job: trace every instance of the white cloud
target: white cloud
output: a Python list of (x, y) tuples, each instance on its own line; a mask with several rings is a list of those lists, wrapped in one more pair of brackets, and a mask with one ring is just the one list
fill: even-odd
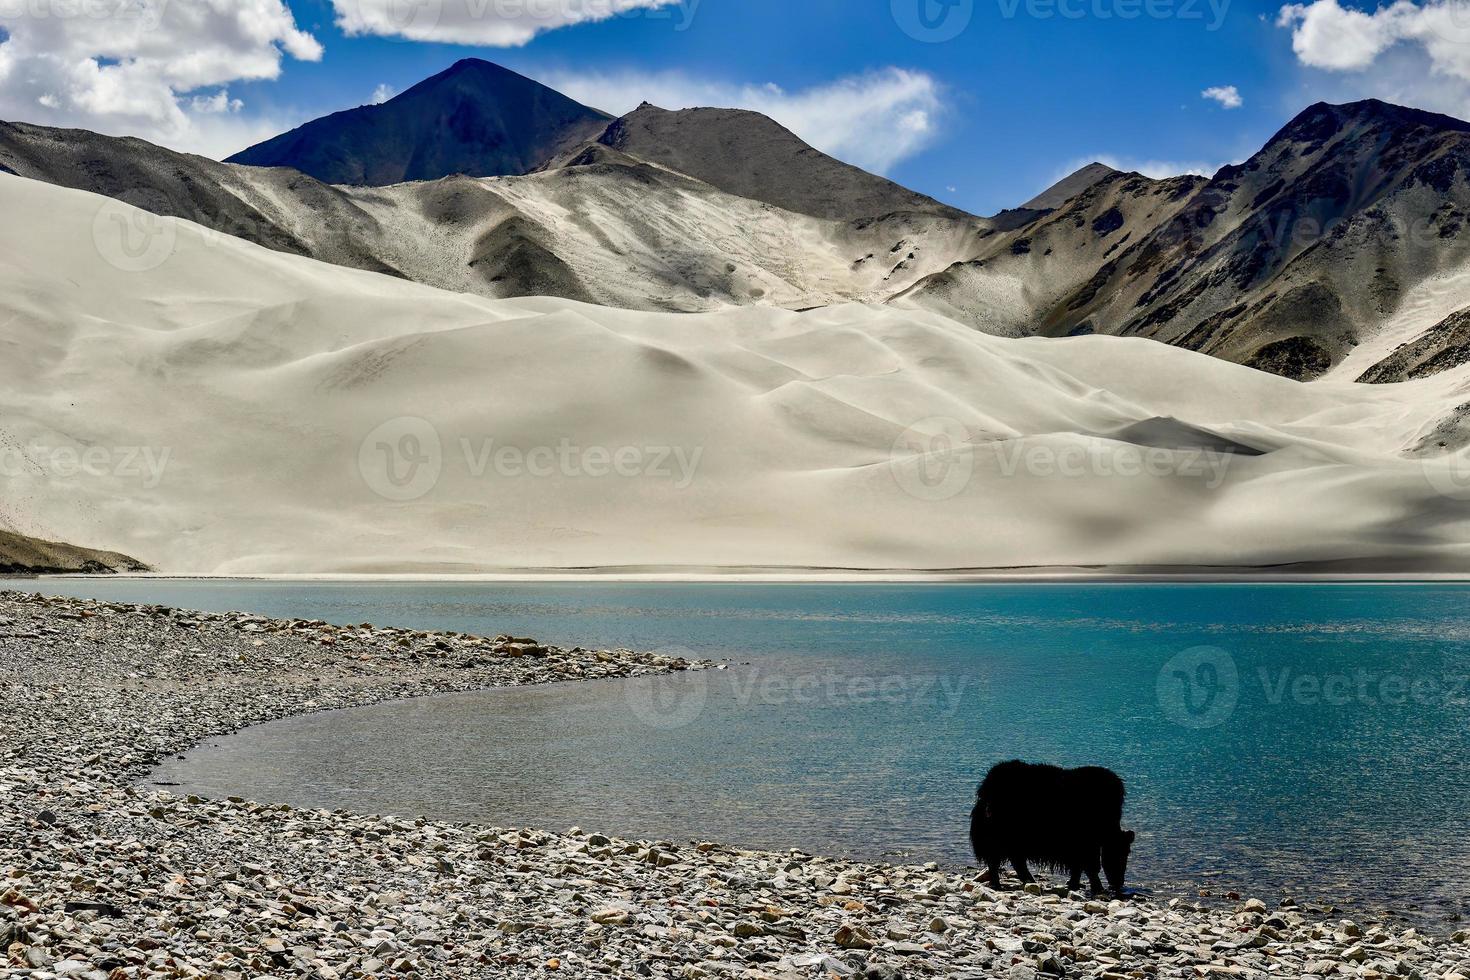
[(1400, 0), (1368, 12), (1342, 6), (1337, 0), (1316, 0), (1282, 7), (1276, 23), (1291, 31), (1293, 49), (1300, 64), (1340, 76), (1341, 82), (1334, 87), (1346, 98), (1378, 97), (1464, 115), (1470, 107), (1470, 0), (1429, 0), (1423, 3)]
[(241, 100), (229, 98), (228, 89), (222, 89), (212, 95), (196, 95), (190, 101), (190, 107), (196, 112), (206, 114), (231, 113), (241, 111), (244, 105)]
[(793, 92), (772, 84), (742, 84), (694, 78), (682, 73), (643, 73), (632, 71), (613, 73), (541, 72), (541, 81), (584, 103), (621, 116), (646, 101), (670, 110), (703, 106), (751, 109), (771, 117), (815, 147), (835, 157), (880, 174), (927, 147), (939, 134), (942, 86), (927, 73), (889, 68)]
[(0, 3), (0, 28), (8, 37), (0, 46), (0, 118), (83, 128), (105, 133), (134, 135), (180, 149), (215, 154), (238, 149), (263, 134), (278, 130), (273, 122), (241, 117), (242, 103), (228, 94), (229, 82), (277, 78), (283, 56), (316, 61), (322, 49), (312, 36), (298, 29), (283, 0), (94, 0), (85, 4), (66, 0), (29, 0), (25, 3)]
[(370, 100), (372, 104), (381, 104), (393, 98), (397, 93), (396, 89), (392, 86), (385, 83), (381, 83), (375, 89)]
[(1202, 98), (1216, 102), (1223, 108), (1228, 110), (1239, 108), (1243, 105), (1243, 99), (1235, 85), (1215, 86), (1204, 89), (1201, 93)]
[(702, 0), (332, 0), (339, 26), (347, 35), (375, 35), (415, 40), (501, 47), (522, 46), (541, 33), (572, 25), (636, 16), (667, 20), (675, 30), (687, 30)]

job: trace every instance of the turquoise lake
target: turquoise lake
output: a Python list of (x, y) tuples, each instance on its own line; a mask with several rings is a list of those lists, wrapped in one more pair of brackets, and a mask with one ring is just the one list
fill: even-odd
[(1139, 832), (1129, 884), (1159, 893), (1240, 890), (1269, 900), (1282, 894), (1448, 922), (1470, 907), (1470, 587), (1454, 584), (1043, 584), (919, 585), (308, 583), (50, 579), (7, 587), (212, 610), (529, 636), (564, 646), (629, 647), (732, 661), (731, 669), (651, 681), (609, 681), (416, 700), (292, 719), (213, 741), (154, 774), (188, 792), (495, 824), (587, 829), (641, 838), (699, 839), (881, 859), (968, 864), (967, 817), (976, 783), (992, 763), (1010, 758), (1112, 767), (1128, 782), (1127, 824)]

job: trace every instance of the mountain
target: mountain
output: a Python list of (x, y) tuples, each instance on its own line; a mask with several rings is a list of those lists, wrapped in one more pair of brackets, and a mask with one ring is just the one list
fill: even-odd
[(40, 540), (0, 529), (0, 575), (27, 575), (79, 573), (100, 574), (149, 571), (149, 567), (122, 554), (103, 552)]
[[(799, 309), (854, 301), (933, 311), (999, 336), (1137, 335), (1297, 379), (1385, 380), (1452, 367), (1468, 356), (1454, 328), (1428, 333), (1470, 304), (1470, 235), (1461, 234), (1470, 210), (1470, 123), (1371, 101), (1307, 108), (1249, 159), (1213, 175), (1155, 179), (1091, 163), (1019, 207), (986, 219), (970, 216), (819, 153), (771, 120), (747, 111), (709, 109), (669, 112), (646, 105), (620, 120), (602, 118), (533, 173), (481, 179), (458, 175), (371, 188), (327, 184), (294, 170), (225, 164), (88, 133), (0, 123), (0, 169), (121, 200), (289, 253), (493, 298), (547, 295), (631, 309), (693, 312), (756, 304)], [(452, 81), (511, 75), (482, 62), (465, 62), (399, 98)]]
[[(197, 156), (177, 153), (138, 139), (105, 136), (81, 130), (51, 128), (22, 123), (0, 123), (0, 169), (16, 175), (112, 197), (155, 214), (185, 219), (277, 250), (312, 255), (312, 248), (292, 231), (293, 220), (270, 202), (280, 196), (304, 189), (299, 208), (322, 207), (333, 211), (328, 199), (346, 200), (334, 190), (292, 171), (249, 171)], [(337, 256), (346, 264), (358, 264), (347, 256)], [(365, 268), (374, 264), (360, 255)]]
[(65, 450), (134, 445), (142, 432), (175, 460), (156, 486), (117, 470), (59, 479), (25, 471), (0, 472), (0, 500), (67, 540), (115, 540), (166, 572), (471, 572), (510, 568), (752, 566), (943, 569), (1009, 566), (1260, 566), (1296, 562), (1463, 569), (1468, 546), (1444, 529), (1463, 517), (1463, 501), (1435, 489), (1460, 457), (1402, 458), (1454, 416), (1470, 367), (1396, 385), (1301, 384), (1151, 341), (1100, 337), (1003, 339), (931, 313), (852, 303), (803, 312), (753, 306), (679, 315), (613, 309), (554, 298), (489, 300), (283, 254), (177, 221), (167, 262), (119, 267), (97, 244), (97, 215), (106, 211), (126, 226), (149, 220), (133, 208), (77, 191), (0, 174), (0, 430), (0, 443)]
[[(1355, 349), (1376, 350), (1373, 342), (1415, 291), (1464, 267), (1470, 259), (1470, 237), (1460, 234), (1470, 207), (1470, 123), (1368, 100), (1344, 106), (1312, 105), (1245, 163), (1222, 168), (1212, 179), (1182, 177), (1158, 182), (1136, 175), (1108, 175), (1052, 212), (989, 242), (981, 251), (908, 291), (905, 301), (944, 308), (983, 328), (999, 320), (1008, 331), (1056, 336), (1094, 332), (1159, 340), (1294, 378), (1317, 377), (1352, 359)], [(1026, 303), (997, 307), (985, 298), (1013, 282)], [(1470, 305), (1470, 294), (1461, 290), (1458, 306)]]
[(1116, 170), (1099, 162), (1093, 162), (1081, 168), (1057, 182), (1029, 201), (1019, 207), (1024, 210), (1039, 211), (1056, 210), (1078, 195), (1086, 191), (1099, 182), (1116, 174)]
[(916, 283), (896, 300), (904, 305), (937, 310), (992, 333), (1009, 336), (1048, 335), (1080, 335), (1108, 331), (1085, 319), (1068, 319), (1070, 304), (1105, 282), (1099, 271), (1108, 269), (1133, 238), (1169, 222), (1205, 182), (1203, 178), (1184, 177), (1158, 181), (1133, 173), (1111, 172), (1054, 210), (1018, 212), (1030, 218), (992, 229), (976, 254)]
[(468, 58), (379, 105), (362, 106), (323, 117), (231, 156), (227, 162), (264, 167), (289, 167), (329, 184), (383, 186), (407, 181), (432, 180), (449, 175), (490, 176), (528, 173), (568, 146), (590, 139), (605, 128), (613, 117), (580, 104), (539, 83), (490, 62)]
[(280, 251), (489, 297), (551, 295), (620, 307), (691, 312), (759, 302), (799, 309), (851, 301), (880, 302), (948, 264), (953, 254), (974, 248), (987, 225), (980, 219), (910, 211), (850, 223), (819, 219), (731, 195), (699, 181), (595, 143), (563, 167), (519, 177), (477, 179), (459, 176), (374, 189), (327, 185), (293, 170), (223, 164), (129, 139), (20, 124), (0, 124), (0, 165), (21, 176), (100, 194)]
[(820, 152), (768, 117), (748, 110), (701, 108), (670, 111), (646, 104), (610, 124), (595, 141), (622, 154), (685, 174), (735, 196), (768, 203), (792, 212), (831, 220), (850, 221), (906, 212), (962, 218), (962, 212)]

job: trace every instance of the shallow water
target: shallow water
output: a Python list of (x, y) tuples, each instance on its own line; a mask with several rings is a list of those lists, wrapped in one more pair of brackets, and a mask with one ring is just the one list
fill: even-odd
[(1277, 892), (1448, 919), (1465, 904), (1470, 863), (1470, 588), (1447, 584), (905, 585), (382, 584), (51, 580), (42, 590), (274, 615), (535, 636), (561, 645), (626, 646), (739, 660), (730, 671), (656, 680), (575, 684), (418, 700), (292, 719), (219, 740), (163, 767), (153, 778), (193, 792), (507, 825), (579, 826), (634, 837), (704, 838), (866, 857), (967, 863), (966, 819), (975, 783), (989, 764), (1010, 757), (1113, 767), (1129, 784), (1127, 824), (1139, 830), (1131, 881), (1171, 889), (1186, 881), (1270, 897)]

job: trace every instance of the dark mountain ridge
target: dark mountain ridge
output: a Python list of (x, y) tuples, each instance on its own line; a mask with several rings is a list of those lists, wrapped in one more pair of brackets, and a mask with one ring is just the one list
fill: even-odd
[(331, 114), (237, 153), (226, 162), (257, 166), (293, 168), (329, 184), (380, 186), (459, 174), (478, 177), (525, 174), (565, 148), (596, 136), (613, 119), (610, 115), (580, 104), (541, 84), (495, 64), (477, 59), (465, 59), (380, 105), (368, 105)]

